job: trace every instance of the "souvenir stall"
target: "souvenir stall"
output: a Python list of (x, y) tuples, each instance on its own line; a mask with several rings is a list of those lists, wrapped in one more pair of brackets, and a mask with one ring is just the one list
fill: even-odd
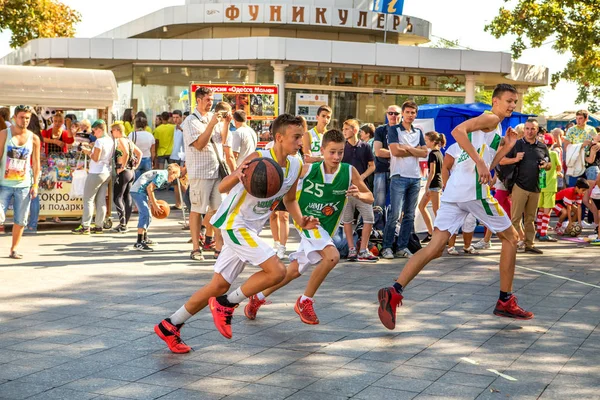
[[(112, 71), (47, 67), (13, 66), (0, 66), (0, 79), (3, 83), (3, 88), (0, 92), (0, 104), (5, 106), (28, 105), (35, 107), (39, 112), (38, 118), (42, 118), (44, 113), (50, 113), (60, 109), (66, 114), (72, 111), (90, 109), (97, 109), (99, 118), (104, 118), (110, 126), (113, 103), (118, 100), (116, 80)], [(79, 183), (86, 174), (89, 160), (81, 151), (81, 147), (90, 142), (89, 135), (77, 133), (74, 138), (75, 142), (68, 147), (67, 152), (46, 154), (41, 151), (41, 177), (39, 185), (40, 207), (40, 216), (51, 217), (81, 217), (83, 210), (83, 202), (78, 187), (73, 187), (73, 179)], [(108, 201), (108, 210), (104, 228), (111, 228), (110, 210), (112, 201)], [(112, 184), (107, 198), (112, 199)]]

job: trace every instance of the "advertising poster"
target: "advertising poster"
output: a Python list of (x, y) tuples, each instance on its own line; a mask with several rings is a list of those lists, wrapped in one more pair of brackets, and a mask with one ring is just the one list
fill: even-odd
[(246, 112), (248, 120), (274, 120), (278, 115), (278, 85), (255, 85), (233, 84), (215, 84), (191, 83), (190, 87), (191, 103), (191, 109), (196, 109), (196, 104), (195, 91), (200, 87), (207, 87), (213, 90), (215, 104), (221, 101), (229, 103), (232, 107), (233, 111), (242, 110)]
[(316, 117), (317, 111), (320, 106), (328, 104), (328, 95), (322, 94), (314, 94), (300, 93), (296, 95), (296, 115), (304, 117), (307, 122), (316, 122)]

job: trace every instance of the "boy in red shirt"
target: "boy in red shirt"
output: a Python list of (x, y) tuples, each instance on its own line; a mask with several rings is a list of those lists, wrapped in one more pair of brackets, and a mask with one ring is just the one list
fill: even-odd
[(564, 234), (566, 227), (563, 228), (563, 221), (568, 218), (568, 223), (569, 225), (575, 222), (575, 218), (572, 214), (572, 209), (576, 207), (577, 213), (577, 223), (581, 225), (581, 206), (584, 194), (589, 188), (588, 182), (583, 178), (579, 178), (576, 183), (575, 187), (572, 187), (562, 190), (556, 194), (556, 203), (554, 210), (559, 217), (558, 223), (555, 229), (555, 232), (560, 235)]

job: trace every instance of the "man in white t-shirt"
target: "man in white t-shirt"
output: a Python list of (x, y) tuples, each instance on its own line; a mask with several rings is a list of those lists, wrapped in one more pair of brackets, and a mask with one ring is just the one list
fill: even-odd
[(243, 162), (246, 157), (256, 151), (257, 143), (257, 135), (255, 131), (246, 124), (247, 120), (246, 113), (241, 110), (237, 110), (233, 115), (233, 120), (236, 130), (232, 134), (232, 150), (236, 160), (236, 164), (239, 165)]
[(518, 235), (509, 217), (490, 194), (488, 184), (491, 180), (491, 171), (498, 163), (515, 145), (517, 137), (516, 131), (511, 128), (507, 130), (503, 146), (501, 146), (501, 121), (512, 114), (517, 102), (517, 91), (512, 85), (498, 84), (493, 93), (491, 111), (466, 121), (457, 126), (452, 133), (462, 151), (455, 160), (454, 169), (446, 185), (435, 222), (435, 229), (431, 240), (426, 247), (415, 254), (407, 263), (393, 286), (380, 289), (378, 293), (379, 305), (378, 313), (381, 322), (387, 329), (394, 329), (396, 322), (396, 309), (403, 299), (402, 291), (430, 261), (441, 256), (443, 250), (451, 236), (459, 230), (470, 212), (489, 229), (496, 233), (502, 242), (500, 261), (500, 295), (493, 313), (498, 316), (519, 319), (531, 319), (534, 315), (518, 306), (516, 297), (512, 293), (517, 247)]
[(412, 101), (405, 101), (401, 107), (402, 120), (400, 124), (388, 129), (388, 142), (390, 153), (390, 210), (388, 214), (384, 230), (382, 258), (389, 259), (394, 259), (393, 248), (397, 222), (402, 212), (403, 214), (400, 231), (396, 245), (396, 257), (409, 258), (413, 255), (408, 248), (409, 237), (414, 231), (414, 221), (420, 188), (421, 176), (418, 158), (427, 157), (427, 149), (422, 131), (412, 125), (416, 117), (418, 108), (417, 104)]

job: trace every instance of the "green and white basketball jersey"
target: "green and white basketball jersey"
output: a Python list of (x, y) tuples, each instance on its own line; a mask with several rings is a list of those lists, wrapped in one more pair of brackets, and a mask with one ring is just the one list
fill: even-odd
[(323, 134), (318, 132), (316, 126), (310, 130), (309, 133), (311, 137), (311, 156), (316, 157), (322, 156), (321, 155), (321, 146), (322, 138)]
[[(326, 175), (324, 171), (323, 161), (311, 164), (310, 169), (298, 185), (297, 198), (302, 215), (307, 216), (311, 216), (319, 219), (321, 227), (331, 236), (335, 233), (339, 225), (342, 213), (347, 200), (346, 193), (351, 184), (352, 178), (352, 168), (349, 164), (341, 163), (336, 173)], [(295, 225), (301, 236), (313, 239), (320, 239), (321, 236), (317, 229), (307, 230), (303, 230), (296, 223)]]
[[(482, 200), (491, 197), (489, 186), (479, 183), (479, 174), (477, 173), (476, 164), (464, 150), (459, 147), (450, 176), (445, 189), (440, 200), (447, 202), (465, 202), (475, 200)], [(496, 129), (490, 132), (477, 131), (468, 133), (468, 138), (480, 156), (489, 167), (495, 156), (501, 141), (501, 126), (499, 125)]]

